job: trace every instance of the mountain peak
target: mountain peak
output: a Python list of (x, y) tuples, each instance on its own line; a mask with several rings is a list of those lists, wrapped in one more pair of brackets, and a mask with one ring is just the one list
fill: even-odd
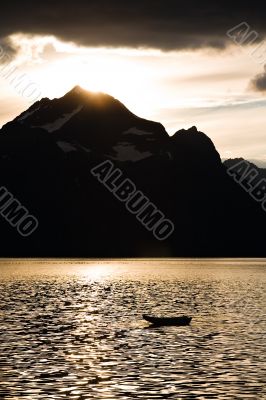
[(113, 97), (107, 94), (99, 92), (93, 92), (86, 90), (80, 86), (76, 85), (62, 97), (52, 99), (44, 98), (36, 102), (32, 106), (17, 117), (14, 121), (25, 127), (34, 128), (42, 128), (47, 131), (52, 132), (61, 128), (68, 122), (82, 113), (87, 115), (87, 120), (92, 119), (98, 115), (99, 119), (108, 114), (117, 115), (117, 118), (122, 115), (131, 116), (133, 115), (122, 103)]
[(70, 92), (77, 93), (83, 92), (86, 90), (81, 87), (82, 86), (77, 85), (73, 87), (70, 91)]
[(199, 134), (202, 132), (198, 131), (198, 130), (196, 126), (193, 126), (187, 129), (182, 129), (176, 132), (175, 135), (180, 134), (195, 134), (199, 133)]
[(87, 103), (101, 104), (105, 104), (105, 105), (112, 102), (120, 102), (112, 96), (102, 92), (96, 92), (87, 90), (78, 85), (76, 85), (68, 92), (61, 98), (64, 99), (74, 99)]
[(53, 134), (57, 139), (60, 148), (67, 152), (77, 151), (77, 148), (82, 148), (86, 153), (96, 151), (104, 154), (115, 160), (133, 162), (161, 154), (161, 150), (169, 138), (165, 128), (159, 123), (140, 118), (127, 109), (125, 105), (115, 98), (105, 93), (88, 91), (77, 85), (62, 97), (51, 99), (43, 99), (35, 103), (11, 122), (9, 123), (14, 131), (29, 131), (37, 129)]
[(78, 85), (75, 86), (62, 97), (71, 96), (92, 96), (92, 95), (96, 96), (100, 94), (99, 92), (94, 92), (87, 90), (82, 87)]
[(196, 126), (193, 126), (186, 131), (189, 133), (198, 133), (198, 130)]
[(93, 113), (104, 112), (117, 113), (128, 114), (126, 115), (132, 114), (127, 108), (124, 104), (114, 97), (108, 94), (101, 92), (96, 92), (87, 90), (78, 85), (76, 85), (68, 92), (62, 97), (56, 100), (63, 104), (70, 104), (73, 106), (84, 106), (87, 110), (90, 109)]
[(216, 166), (220, 168), (221, 164), (220, 156), (215, 147), (211, 139), (204, 133), (198, 130), (195, 125), (188, 129), (182, 129), (176, 132), (171, 138), (172, 145), (174, 148), (174, 152), (176, 159), (182, 160), (189, 159), (191, 164), (204, 167), (209, 165)]

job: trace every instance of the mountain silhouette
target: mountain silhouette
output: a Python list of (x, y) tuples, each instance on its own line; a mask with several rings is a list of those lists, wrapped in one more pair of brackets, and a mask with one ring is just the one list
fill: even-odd
[(114, 159), (137, 160), (153, 155), (158, 154), (163, 143), (167, 141), (168, 135), (161, 124), (146, 120), (138, 117), (132, 113), (120, 102), (107, 94), (89, 92), (77, 86), (61, 98), (50, 100), (46, 98), (36, 103), (10, 123), (3, 127), (3, 131), (11, 128), (14, 130), (37, 129), (54, 134), (61, 147), (67, 149), (79, 147), (80, 150), (97, 152), (101, 154), (105, 153), (107, 157)]
[[(146, 120), (135, 115), (116, 99), (106, 94), (88, 92), (77, 86), (62, 97), (52, 100), (45, 98), (37, 102), (16, 118), (1, 128), (0, 143), (1, 186), (6, 188), (33, 215), (38, 219), (38, 227), (32, 235), (23, 238), (5, 218), (0, 218), (0, 230), (2, 242), (0, 256), (5, 257), (202, 257), (258, 257), (266, 255), (264, 240), (265, 212), (228, 174), (212, 141), (195, 127), (176, 132), (171, 138), (160, 123)], [(155, 236), (91, 173), (92, 169), (108, 160), (146, 196), (175, 226), (174, 232), (164, 240), (157, 240)], [(0, 212), (3, 210), (0, 191)]]
[(242, 162), (248, 163), (249, 169), (252, 169), (257, 171), (257, 175), (252, 181), (251, 185), (254, 187), (263, 179), (266, 179), (266, 169), (258, 167), (254, 162), (247, 160), (246, 160), (243, 158), (235, 158), (233, 159), (228, 159), (223, 162), (223, 163), (227, 170), (238, 164)]

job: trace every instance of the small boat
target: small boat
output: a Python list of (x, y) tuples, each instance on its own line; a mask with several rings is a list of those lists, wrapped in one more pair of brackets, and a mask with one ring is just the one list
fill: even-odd
[(175, 317), (159, 317), (149, 316), (144, 314), (143, 317), (143, 319), (152, 324), (155, 326), (166, 326), (164, 325), (173, 326), (184, 326), (189, 325), (192, 319), (192, 317), (185, 316)]

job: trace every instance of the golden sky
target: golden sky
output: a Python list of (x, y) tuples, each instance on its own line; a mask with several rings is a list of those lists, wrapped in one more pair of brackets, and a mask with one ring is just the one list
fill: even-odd
[(35, 88), (36, 97), (60, 97), (77, 84), (89, 90), (105, 92), (119, 99), (133, 112), (139, 116), (161, 122), (165, 127), (169, 134), (174, 134), (177, 130), (195, 125), (213, 140), (217, 149), (223, 158), (238, 157), (266, 161), (265, 126), (266, 118), (264, 110), (266, 105), (265, 92), (255, 91), (250, 84), (251, 79), (264, 69), (252, 55), (253, 46), (240, 47), (233, 44), (224, 50), (208, 49), (163, 51), (158, 49), (140, 48), (126, 48), (86, 47), (62, 41), (52, 36), (32, 36), (21, 34), (16, 34), (9, 37), (10, 42), (19, 49), (13, 58), (5, 58), (4, 49), (0, 55), (2, 62), (0, 66), (0, 89), (1, 97), (0, 126), (9, 121), (30, 106), (34, 96), (30, 96), (30, 90), (22, 95), (16, 86), (17, 79), (22, 76), (31, 83), (31, 89)]

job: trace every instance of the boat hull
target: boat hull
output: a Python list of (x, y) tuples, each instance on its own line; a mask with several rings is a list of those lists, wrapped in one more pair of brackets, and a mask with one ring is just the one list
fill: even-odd
[(163, 326), (167, 325), (170, 326), (184, 326), (189, 325), (192, 319), (193, 318), (185, 316), (175, 317), (157, 317), (149, 316), (144, 314), (142, 318), (153, 325), (159, 326)]

